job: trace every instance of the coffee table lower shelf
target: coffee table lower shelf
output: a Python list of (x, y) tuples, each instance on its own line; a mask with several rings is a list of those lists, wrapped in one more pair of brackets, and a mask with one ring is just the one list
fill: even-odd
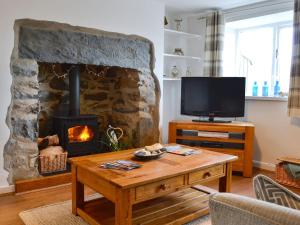
[[(207, 214), (208, 214), (208, 200), (209, 194), (203, 192), (192, 188), (190, 188), (180, 191), (161, 197), (136, 204), (133, 207), (133, 225), (163, 225), (161, 224), (176, 225), (183, 224)], [(97, 199), (86, 202), (83, 207), (77, 209), (78, 214), (91, 225), (115, 225), (114, 212), (114, 203), (104, 198), (99, 198)]]

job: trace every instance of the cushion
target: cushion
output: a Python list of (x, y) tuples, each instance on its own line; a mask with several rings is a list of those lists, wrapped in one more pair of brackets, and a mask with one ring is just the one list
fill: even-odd
[(291, 208), (300, 210), (300, 196), (297, 195), (281, 185), (277, 183), (268, 177), (263, 175), (258, 175), (253, 179), (254, 191), (257, 198), (257, 199), (265, 201), (279, 205)]

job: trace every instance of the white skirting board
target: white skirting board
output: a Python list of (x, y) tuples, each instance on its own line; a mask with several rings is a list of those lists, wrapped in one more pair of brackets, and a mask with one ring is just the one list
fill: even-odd
[(275, 171), (276, 166), (275, 165), (275, 164), (263, 162), (259, 161), (253, 160), (253, 166), (258, 168), (270, 171)]
[(0, 195), (3, 194), (11, 193), (15, 192), (15, 186), (14, 185), (11, 185), (7, 186), (0, 186)]

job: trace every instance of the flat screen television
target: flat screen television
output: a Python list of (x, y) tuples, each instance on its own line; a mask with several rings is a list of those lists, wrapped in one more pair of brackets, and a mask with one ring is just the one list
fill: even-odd
[[(210, 122), (214, 122), (214, 117), (244, 117), (245, 95), (245, 78), (241, 77), (222, 77), (218, 78), (208, 77), (183, 77), (181, 84), (181, 114), (186, 115), (196, 116), (203, 117), (208, 117)], [(220, 122), (231, 122), (229, 121), (217, 121)]]

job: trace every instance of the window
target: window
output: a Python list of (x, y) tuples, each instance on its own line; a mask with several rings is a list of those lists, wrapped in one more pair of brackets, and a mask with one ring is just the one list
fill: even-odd
[[(258, 96), (273, 96), (277, 95), (275, 91), (276, 82), (280, 88), (280, 94), (285, 96), (288, 92), (289, 86), (292, 46), (292, 21), (293, 15), (292, 11), (260, 17), (227, 23), (225, 31), (224, 62), (224, 76), (237, 76), (246, 77), (246, 95), (249, 96), (255, 95), (252, 90), (255, 82), (258, 87)], [(268, 88), (268, 93), (263, 93), (263, 87), (265, 83)]]

